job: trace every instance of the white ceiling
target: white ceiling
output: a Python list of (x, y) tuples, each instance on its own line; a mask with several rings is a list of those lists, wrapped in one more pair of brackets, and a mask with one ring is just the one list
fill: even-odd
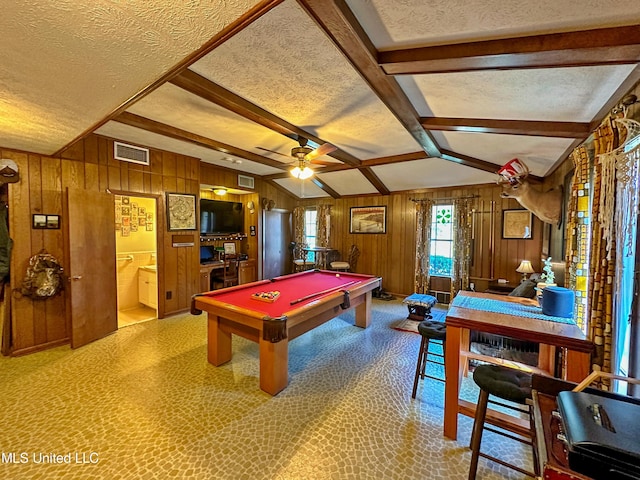
[[(439, 0), (349, 0), (335, 4), (321, 0), (229, 0), (223, 3), (154, 1), (63, 0), (38, 4), (14, 1), (4, 6), (0, 22), (4, 48), (0, 50), (0, 147), (52, 155), (91, 132), (133, 143), (190, 155), (220, 166), (263, 177), (300, 198), (359, 195), (494, 182), (498, 168), (513, 157), (523, 159), (535, 176), (545, 177), (640, 78), (638, 35), (626, 35), (624, 50), (604, 43), (598, 29), (640, 27), (640, 2), (609, 0), (606, 5), (592, 0), (536, 1), (470, 0), (462, 3)], [(288, 176), (291, 148), (297, 146), (296, 135), (337, 146), (337, 152), (319, 159), (329, 166), (312, 165), (317, 174), (305, 183)], [(563, 32), (571, 35), (584, 30), (595, 30), (586, 47), (537, 54), (516, 37), (533, 37)], [(426, 46), (426, 65), (386, 63), (385, 52)], [(423, 130), (419, 118), (458, 124), (454, 131), (443, 130), (431, 123)], [(556, 42), (553, 37), (536, 37), (533, 49)], [(511, 131), (507, 134), (489, 120), (508, 120)], [(580, 132), (558, 136), (568, 125), (553, 122), (570, 122)], [(386, 74), (398, 65), (404, 69), (401, 74)]]

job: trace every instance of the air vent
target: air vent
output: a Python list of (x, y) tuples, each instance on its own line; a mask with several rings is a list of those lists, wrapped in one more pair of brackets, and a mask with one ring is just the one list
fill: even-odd
[(118, 142), (114, 142), (114, 159), (124, 161), (145, 165), (149, 166), (149, 150), (145, 148), (139, 147)]
[(243, 175), (238, 175), (238, 183), (239, 187), (254, 189), (254, 178), (252, 177), (247, 176)]

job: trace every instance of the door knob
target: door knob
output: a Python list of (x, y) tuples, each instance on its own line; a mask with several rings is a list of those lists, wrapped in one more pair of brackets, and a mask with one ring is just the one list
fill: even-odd
[(73, 281), (77, 281), (81, 279), (82, 279), (82, 275), (75, 275), (70, 277), (70, 281), (73, 280)]

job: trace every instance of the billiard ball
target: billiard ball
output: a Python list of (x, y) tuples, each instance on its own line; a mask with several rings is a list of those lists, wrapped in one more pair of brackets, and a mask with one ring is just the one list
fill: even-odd
[(340, 274), (336, 274), (336, 277), (340, 277)]

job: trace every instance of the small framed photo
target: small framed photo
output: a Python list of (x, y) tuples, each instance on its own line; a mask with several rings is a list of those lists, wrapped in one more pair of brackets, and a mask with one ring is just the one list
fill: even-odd
[(382, 234), (386, 233), (386, 206), (373, 206), (369, 207), (350, 207), (350, 234), (356, 234), (365, 233)]
[(192, 194), (170, 193), (166, 193), (166, 204), (168, 228), (169, 231), (192, 230), (196, 230), (196, 196)]
[(33, 214), (32, 217), (32, 228), (37, 229), (46, 229), (47, 227), (47, 215), (41, 214)]
[(533, 217), (530, 211), (522, 209), (516, 210), (503, 210), (502, 238), (507, 239), (532, 239), (532, 235)]
[(59, 229), (60, 227), (60, 216), (58, 215), (46, 215), (46, 221), (47, 229)]
[(224, 250), (224, 254), (227, 255), (235, 255), (236, 253), (236, 248), (235, 243), (231, 242), (226, 242), (223, 244)]

